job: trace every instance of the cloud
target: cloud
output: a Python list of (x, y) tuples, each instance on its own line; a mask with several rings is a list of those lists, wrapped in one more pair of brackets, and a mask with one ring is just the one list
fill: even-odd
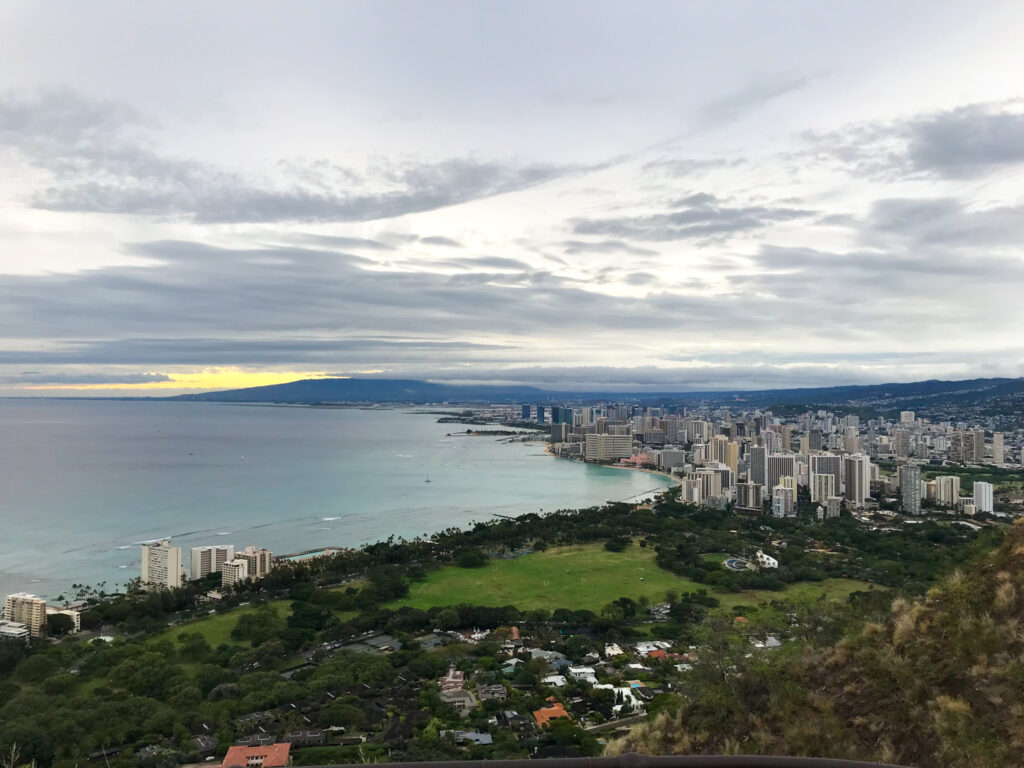
[(984, 174), (996, 168), (1024, 162), (1024, 115), (1017, 111), (1000, 111), (997, 105), (970, 105), (913, 121), (910, 126), (910, 135), (907, 148), (907, 157), (914, 170), (951, 178), (969, 178)]
[(811, 149), (811, 156), (837, 163), (856, 175), (889, 180), (910, 178), (923, 179), (933, 178), (957, 180), (977, 178), (1024, 163), (1024, 117), (1019, 100), (966, 105), (953, 109), (919, 114), (902, 120), (855, 124), (838, 131), (805, 133), (804, 137)]
[(571, 255), (590, 253), (606, 254), (611, 253), (623, 253), (641, 256), (652, 256), (657, 255), (657, 251), (646, 248), (634, 246), (621, 240), (584, 241), (580, 240), (566, 240), (562, 244), (565, 253)]
[[(70, 90), (46, 91), (31, 97), (9, 95), (0, 99), (0, 137), (31, 165), (50, 173), (49, 183), (32, 196), (31, 204), (43, 210), (186, 218), (199, 223), (300, 222), (355, 222), (376, 220), (429, 211), (527, 189), (585, 169), (579, 166), (559, 166), (549, 163), (522, 164), (454, 157), (432, 162), (413, 160), (382, 161), (361, 171), (322, 161), (315, 179), (303, 171), (279, 183), (250, 177), (212, 164), (164, 156), (147, 146), (143, 122), (132, 108), (107, 102), (94, 102)], [(445, 237), (433, 244), (452, 245)]]
[(55, 372), (47, 373), (35, 371), (7, 376), (0, 376), (0, 385), (5, 384), (18, 386), (61, 385), (129, 384), (145, 384), (167, 382), (172, 379), (167, 375), (162, 373), (94, 373), (90, 372), (80, 373)]
[(749, 85), (727, 96), (709, 103), (699, 110), (696, 119), (696, 131), (704, 131), (714, 129), (738, 121), (770, 102), (784, 96), (807, 87), (811, 84), (811, 80), (805, 76), (771, 82), (760, 82)]
[(461, 247), (461, 243), (448, 237), (438, 236), (429, 236), (427, 237), (420, 237), (419, 242), (430, 245), (453, 247)]
[(690, 194), (676, 202), (669, 212), (636, 216), (601, 219), (575, 219), (570, 222), (574, 233), (581, 235), (599, 235), (617, 238), (647, 241), (697, 240), (713, 238), (725, 238), (740, 233), (761, 229), (774, 223), (791, 221), (812, 216), (812, 211), (786, 207), (760, 206), (730, 206), (709, 193)]

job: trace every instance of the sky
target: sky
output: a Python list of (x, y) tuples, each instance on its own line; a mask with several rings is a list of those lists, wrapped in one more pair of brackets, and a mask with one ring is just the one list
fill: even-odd
[(553, 389), (664, 391), (767, 388), (1024, 375), (1024, 65), (1024, 4), (980, 1), (602, 2), (51, 2), (0, 0), (0, 396), (165, 395), (328, 376), (424, 378), (451, 383), (522, 383)]

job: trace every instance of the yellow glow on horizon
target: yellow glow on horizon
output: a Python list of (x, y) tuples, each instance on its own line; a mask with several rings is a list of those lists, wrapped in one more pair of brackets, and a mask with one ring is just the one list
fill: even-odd
[[(29, 390), (67, 390), (74, 391), (97, 390), (159, 390), (174, 389), (219, 390), (236, 389), (285, 383), (303, 379), (327, 378), (329, 374), (321, 371), (246, 371), (238, 368), (224, 367), (186, 373), (166, 373), (170, 380), (164, 381), (121, 383), (71, 384), (43, 384), (24, 387)], [(331, 378), (350, 378), (347, 376), (334, 376)]]

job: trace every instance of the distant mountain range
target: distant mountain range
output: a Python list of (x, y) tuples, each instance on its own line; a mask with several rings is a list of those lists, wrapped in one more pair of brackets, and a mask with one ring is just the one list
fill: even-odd
[(328, 378), (303, 380), (281, 384), (224, 391), (182, 395), (171, 399), (217, 402), (309, 403), (467, 403), (478, 402), (501, 403), (542, 403), (575, 400), (630, 400), (639, 402), (718, 403), (741, 403), (749, 407), (776, 405), (859, 405), (886, 408), (977, 404), (996, 398), (1024, 395), (1024, 378), (1001, 378), (948, 381), (933, 380), (909, 383), (742, 391), (660, 392), (574, 392), (552, 391), (526, 386), (463, 386), (408, 379)]

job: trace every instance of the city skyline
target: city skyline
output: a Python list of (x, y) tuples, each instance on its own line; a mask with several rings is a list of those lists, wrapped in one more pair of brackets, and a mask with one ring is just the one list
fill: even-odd
[(1024, 355), (1012, 317), (1024, 274), (1022, 175), (1024, 168), (1024, 75), (1017, 63), (1024, 8), (998, 4), (804, 3), (770, 7), (575, 4), (336, 6), (302, 3), (293, 10), (226, 3), (211, 8), (107, 3), (109, 13), (68, 6), (58, 26), (46, 8), (14, 2), (0, 11), (0, 358), (0, 395), (158, 395), (243, 387), (327, 375), (422, 378), (451, 383), (520, 383), (543, 387), (667, 391), (768, 388), (1024, 375)]

